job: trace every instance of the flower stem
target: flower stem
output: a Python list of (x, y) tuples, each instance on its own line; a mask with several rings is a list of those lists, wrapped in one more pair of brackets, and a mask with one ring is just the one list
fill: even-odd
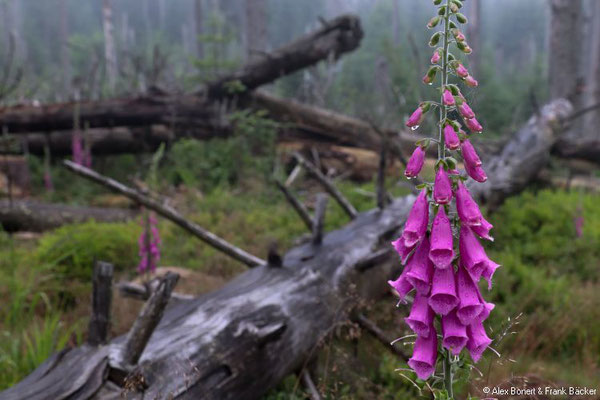
[(443, 96), (444, 91), (448, 82), (448, 59), (449, 37), (449, 20), (450, 12), (449, 0), (446, 0), (446, 6), (444, 16), (444, 37), (443, 42), (442, 65), (442, 78), (441, 89), (440, 112), (439, 134), (438, 151), (438, 161), (445, 157), (444, 128), (443, 123), (446, 119), (447, 115), (447, 107), (444, 103)]
[(450, 351), (446, 349), (446, 356), (444, 359), (444, 386), (448, 395), (448, 398), (452, 400), (453, 398), (453, 381), (451, 355)]
[[(448, 59), (449, 37), (450, 0), (446, 0), (446, 6), (444, 16), (444, 37), (442, 59), (442, 80), (440, 108), (439, 140), (438, 145), (438, 161), (445, 157), (444, 122), (447, 117), (447, 107), (444, 103), (443, 98), (443, 94), (447, 84), (448, 84)], [(449, 399), (453, 400), (453, 383), (451, 354), (449, 350), (446, 350), (446, 356), (444, 360), (443, 370), (444, 374), (444, 387), (447, 393)]]

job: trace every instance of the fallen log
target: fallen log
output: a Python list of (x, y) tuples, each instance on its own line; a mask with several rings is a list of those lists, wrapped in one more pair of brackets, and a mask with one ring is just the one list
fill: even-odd
[[(267, 54), (262, 58), (243, 67), (238, 71), (207, 84), (205, 88), (194, 94), (169, 94), (155, 90), (144, 96), (113, 100), (73, 102), (39, 106), (22, 105), (0, 109), (0, 124), (8, 133), (45, 132), (72, 130), (75, 111), (79, 114), (80, 126), (98, 127), (145, 126), (156, 124), (165, 124), (169, 126), (190, 125), (218, 128), (222, 125), (221, 107), (214, 103), (226, 96), (238, 96), (242, 93), (274, 80), (283, 75), (291, 73), (328, 58), (331, 54), (337, 57), (358, 47), (363, 35), (358, 17), (351, 15), (343, 15), (323, 24), (321, 28)], [(235, 88), (231, 86), (237, 83), (242, 86)]]
[(5, 231), (12, 232), (20, 231), (41, 232), (59, 227), (66, 224), (80, 223), (92, 220), (100, 222), (121, 222), (134, 218), (137, 214), (136, 210), (110, 208), (74, 206), (59, 204), (53, 204), (27, 200), (13, 200), (12, 203), (8, 200), (0, 200), (0, 224)]
[[(415, 198), (410, 195), (395, 200), (384, 208), (361, 213), (346, 226), (324, 235), (321, 244), (308, 242), (293, 248), (283, 256), (281, 267), (257, 266), (239, 275), (221, 289), (192, 300), (179, 302), (168, 307), (161, 321), (150, 338), (133, 375), (144, 383), (133, 392), (129, 391), (123, 396), (133, 399), (149, 398), (166, 399), (258, 399), (287, 375), (300, 371), (317, 350), (319, 345), (338, 325), (347, 321), (358, 298), (373, 298), (385, 291), (386, 279), (400, 267), (395, 259), (365, 268), (365, 260), (373, 260), (373, 255), (397, 236)], [(120, 365), (113, 361), (120, 352), (125, 339), (123, 335), (106, 345), (93, 349), (85, 347), (69, 350), (51, 359), (22, 382), (0, 394), (0, 400), (29, 399), (47, 399), (45, 390), (52, 390), (53, 399), (117, 399), (125, 389), (109, 378)], [(505, 185), (499, 191), (493, 186), (480, 194), (490, 193), (499, 199), (524, 187), (525, 179), (535, 176), (531, 171), (540, 171), (560, 125), (554, 123), (561, 117), (557, 110), (556, 118), (541, 118), (512, 138), (502, 152), (509, 160), (497, 159), (486, 166), (489, 175)], [(563, 108), (560, 104), (548, 106), (548, 110)], [(516, 163), (513, 159), (529, 161)]]

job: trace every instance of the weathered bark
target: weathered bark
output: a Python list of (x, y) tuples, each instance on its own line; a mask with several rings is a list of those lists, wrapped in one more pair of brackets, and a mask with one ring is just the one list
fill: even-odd
[[(130, 392), (126, 398), (190, 399), (199, 398), (208, 400), (257, 399), (287, 375), (300, 370), (322, 341), (338, 325), (347, 320), (357, 297), (372, 298), (384, 290), (386, 278), (397, 269), (399, 263), (385, 263), (361, 269), (370, 275), (367, 280), (358, 267), (398, 234), (415, 198), (412, 194), (395, 200), (383, 210), (373, 210), (360, 214), (344, 228), (325, 234), (320, 245), (307, 242), (288, 251), (280, 268), (261, 266), (248, 270), (234, 279), (221, 289), (193, 300), (180, 302), (167, 308), (164, 316), (151, 337), (136, 370), (136, 375), (146, 383), (143, 392)], [(52, 398), (99, 399), (117, 399), (122, 389), (109, 380), (110, 370), (118, 368), (112, 360), (121, 348), (124, 336), (94, 350), (84, 347), (68, 351), (58, 360), (56, 356), (38, 369), (21, 383), (0, 394), (0, 400), (27, 398), (33, 400), (48, 398), (46, 390), (52, 390)], [(523, 187), (524, 180), (533, 177), (542, 167), (558, 128), (557, 119), (568, 104), (561, 101), (545, 108), (555, 110), (557, 116), (534, 119), (508, 143), (502, 155), (486, 164), (488, 175), (501, 177), (496, 182), (505, 184), (500, 190), (484, 189), (479, 194), (496, 194), (495, 201)], [(79, 390), (85, 390), (85, 395), (74, 394)]]
[(88, 207), (43, 203), (34, 201), (14, 200), (11, 206), (8, 200), (0, 200), (0, 223), (3, 229), (9, 232), (22, 231), (40, 232), (56, 228), (65, 224), (79, 223), (91, 220), (102, 222), (119, 222), (128, 220), (136, 216), (136, 211), (132, 210), (112, 208)]

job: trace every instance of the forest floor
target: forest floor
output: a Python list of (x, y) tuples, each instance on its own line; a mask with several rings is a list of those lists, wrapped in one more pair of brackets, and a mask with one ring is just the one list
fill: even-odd
[[(481, 396), (481, 387), (506, 384), (522, 377), (540, 384), (596, 387), (600, 370), (600, 284), (597, 277), (600, 265), (600, 195), (574, 190), (532, 190), (510, 199), (490, 216), (496, 241), (488, 246), (489, 255), (503, 266), (496, 274), (494, 288), (485, 296), (497, 305), (489, 321), (490, 334), (500, 357), (489, 350), (470, 376), (461, 376), (460, 393)], [(83, 343), (89, 311), (91, 265), (95, 258), (115, 263), (117, 280), (145, 279), (136, 274), (138, 236), (142, 230), (138, 220), (125, 223), (89, 223), (65, 226), (42, 235), (11, 235), (0, 232), (0, 295), (3, 299), (0, 315), (0, 389), (8, 387), (24, 377), (53, 352), (65, 346)], [(248, 178), (235, 185), (203, 192), (181, 185), (169, 193), (173, 206), (193, 221), (262, 258), (274, 242), (281, 253), (306, 233), (306, 228), (276, 188), (259, 179)], [(393, 399), (419, 396), (406, 365), (351, 322), (329, 337), (322, 345), (315, 376), (317, 384), (326, 399)], [(184, 268), (177, 291), (196, 295), (217, 289), (246, 268), (185, 233), (168, 221), (159, 220), (162, 243), (161, 267)], [(396, 299), (389, 290), (373, 303), (366, 305), (365, 313), (393, 338), (409, 334), (403, 322), (407, 309), (403, 306), (396, 308)], [(121, 298), (116, 292), (112, 336), (126, 332), (141, 305), (139, 301)], [(360, 212), (375, 205), (373, 184), (339, 181), (339, 187)], [(295, 376), (290, 376), (266, 396), (268, 400), (305, 398), (304, 389)], [(94, 189), (79, 187), (76, 202), (119, 203), (123, 200)], [(326, 231), (346, 224), (347, 216), (332, 201), (326, 216)], [(311, 181), (293, 184), (301, 199), (311, 208), (317, 190)], [(388, 178), (388, 190), (397, 197), (410, 191), (398, 176)], [(574, 220), (581, 215), (584, 219), (582, 235), (577, 234)], [(58, 192), (52, 198), (67, 198), (71, 194)], [(410, 343), (405, 343), (405, 351), (411, 353)]]

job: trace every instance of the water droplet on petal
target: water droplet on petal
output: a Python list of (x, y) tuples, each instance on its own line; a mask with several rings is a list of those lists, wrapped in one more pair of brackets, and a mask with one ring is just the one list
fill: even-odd
[(427, 85), (431, 86), (433, 83), (434, 82), (431, 82), (427, 83)]
[(413, 131), (418, 129), (419, 127), (419, 125), (415, 125), (411, 127), (411, 131), (412, 129)]

